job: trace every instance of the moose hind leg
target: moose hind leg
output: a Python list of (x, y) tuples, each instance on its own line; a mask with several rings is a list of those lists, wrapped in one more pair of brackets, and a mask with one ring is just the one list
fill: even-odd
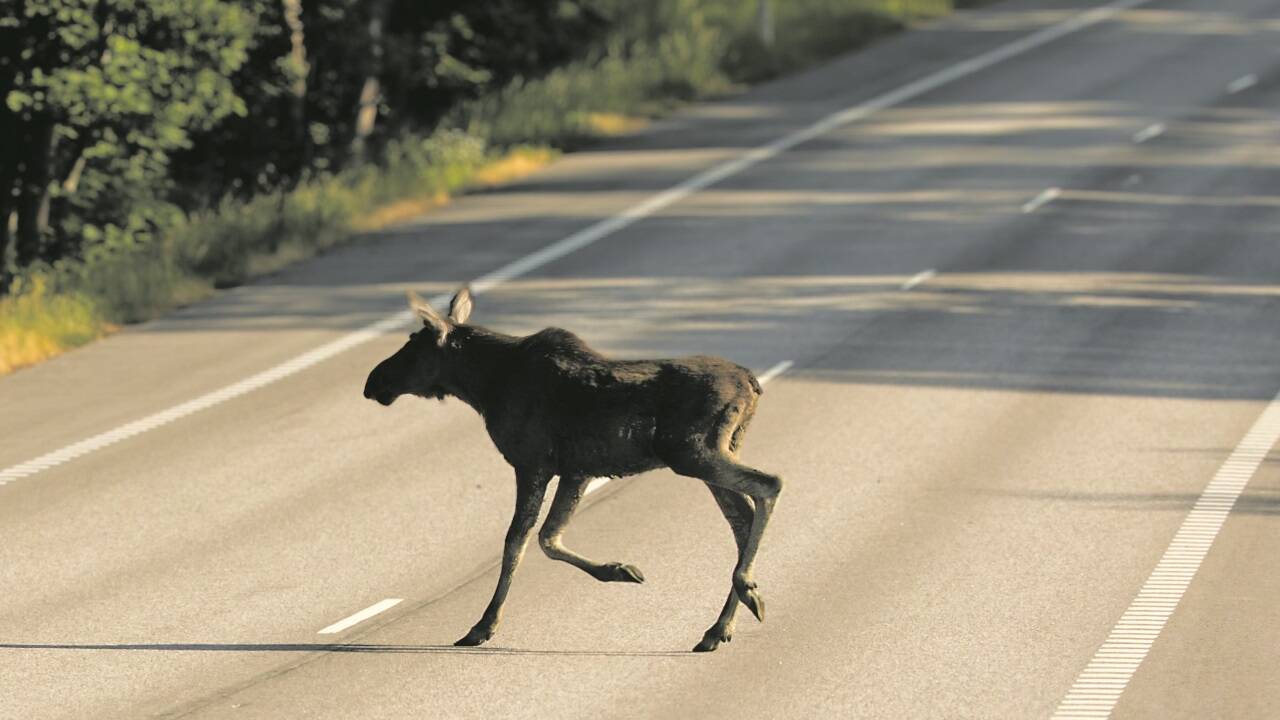
[(608, 582), (624, 582), (643, 583), (645, 578), (639, 569), (632, 565), (619, 563), (597, 563), (565, 547), (562, 541), (563, 532), (585, 492), (589, 479), (584, 476), (561, 476), (557, 490), (547, 517), (539, 533), (539, 543), (546, 555), (555, 560), (563, 561), (581, 569), (599, 581)]
[[(732, 530), (739, 553), (739, 559), (748, 538), (754, 514), (753, 503), (750, 498), (738, 492), (708, 485), (711, 492)], [(693, 648), (693, 652), (706, 652), (715, 650), (721, 642), (731, 642), (739, 599), (736, 588), (731, 588), (725, 603), (715, 624), (706, 631), (701, 641)]]
[(760, 622), (764, 620), (764, 603), (756, 588), (752, 575), (753, 566), (764, 533), (782, 487), (782, 479), (728, 459), (722, 461), (726, 468), (719, 477), (724, 478), (729, 487), (749, 494), (754, 502), (754, 513), (746, 542), (740, 553), (739, 561), (734, 574), (734, 587), (739, 598)]
[(517, 470), (517, 493), (514, 514), (506, 536), (499, 580), (491, 600), (480, 620), (463, 638), (454, 643), (458, 646), (474, 646), (482, 644), (492, 637), (500, 621), (502, 609), (515, 571), (522, 559), (529, 535), (536, 521), (550, 476), (546, 474)]
[(742, 493), (750, 497), (753, 502), (754, 511), (746, 540), (741, 550), (733, 578), (734, 588), (739, 599), (750, 609), (757, 619), (764, 621), (764, 604), (752, 578), (752, 567), (763, 535), (782, 487), (782, 480), (778, 477), (755, 469), (740, 463), (726, 450), (708, 452), (702, 448), (679, 458), (671, 466), (677, 473), (699, 478), (713, 486)]

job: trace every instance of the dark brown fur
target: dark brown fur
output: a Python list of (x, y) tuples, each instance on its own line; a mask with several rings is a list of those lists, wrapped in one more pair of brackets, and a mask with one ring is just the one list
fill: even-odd
[(425, 323), (397, 353), (380, 363), (370, 374), (363, 394), (387, 406), (403, 393), (431, 397), (456, 396), (479, 412), (496, 447), (517, 472), (517, 501), (497, 590), (481, 621), (457, 644), (474, 646), (488, 640), (496, 629), (504, 599), (552, 475), (561, 477), (554, 501), (538, 539), (547, 555), (573, 564), (600, 580), (642, 582), (644, 576), (632, 565), (596, 563), (565, 548), (559, 539), (591, 477), (631, 475), (664, 466), (707, 483), (733, 531), (739, 548), (739, 559), (724, 611), (694, 650), (710, 650), (731, 638), (734, 615), (739, 600), (763, 620), (763, 603), (751, 579), (751, 565), (782, 480), (739, 463), (736, 454), (762, 389), (748, 369), (716, 357), (624, 361), (605, 358), (568, 331), (551, 327), (522, 339), (464, 324), (470, 312), (471, 294), (464, 288), (454, 299), (449, 318), (443, 318), (414, 295), (410, 303)]

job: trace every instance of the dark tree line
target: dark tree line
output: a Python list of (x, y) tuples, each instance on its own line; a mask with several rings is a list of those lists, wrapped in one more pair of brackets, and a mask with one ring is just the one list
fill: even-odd
[(244, 196), (286, 188), (308, 172), (334, 170), (378, 157), (378, 148), (401, 133), (428, 130), (459, 103), (523, 76), (532, 76), (584, 53), (610, 24), (599, 0), (0, 0), (0, 294), (7, 290), (11, 274), (39, 264), (80, 259), (100, 247), (148, 241), (173, 213), (208, 205), (229, 194)]

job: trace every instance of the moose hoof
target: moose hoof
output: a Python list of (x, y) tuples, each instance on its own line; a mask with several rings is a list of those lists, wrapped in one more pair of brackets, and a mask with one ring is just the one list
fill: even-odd
[(636, 567), (628, 564), (614, 563), (603, 565), (599, 572), (594, 575), (597, 579), (604, 582), (620, 582), (643, 583), (645, 580), (643, 573)]
[(468, 634), (454, 643), (454, 646), (463, 647), (472, 647), (481, 645), (490, 639), (493, 631), (477, 627), (468, 632)]
[(764, 622), (765, 607), (763, 599), (759, 593), (754, 582), (747, 582), (735, 588), (739, 599), (752, 613), (758, 621)]
[(714, 626), (707, 631), (701, 641), (693, 648), (693, 652), (710, 652), (716, 650), (720, 643), (724, 642), (726, 643), (732, 641), (732, 632), (730, 629)]

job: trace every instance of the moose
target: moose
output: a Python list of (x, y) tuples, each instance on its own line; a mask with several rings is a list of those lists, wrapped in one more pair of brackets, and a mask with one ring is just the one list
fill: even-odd
[(780, 478), (743, 464), (736, 456), (763, 389), (751, 371), (721, 358), (706, 356), (656, 360), (612, 360), (598, 353), (572, 332), (551, 327), (525, 337), (510, 336), (467, 323), (473, 307), (472, 293), (465, 285), (453, 297), (446, 317), (410, 290), (409, 306), (423, 324), (398, 351), (377, 365), (368, 376), (363, 395), (387, 407), (403, 394), (442, 399), (456, 396), (481, 414), (494, 445), (515, 471), (517, 488), (514, 515), (506, 535), (499, 580), (491, 600), (479, 621), (454, 645), (477, 646), (491, 639), (500, 621), (503, 604), (553, 475), (560, 478), (548, 515), (538, 534), (540, 547), (550, 558), (572, 564), (601, 582), (644, 582), (642, 571), (630, 564), (596, 562), (565, 547), (561, 536), (593, 477), (623, 477), (662, 467), (704, 481), (731, 528), (739, 551), (729, 595), (714, 625), (708, 629), (693, 651), (708, 652), (731, 640), (739, 601), (763, 622), (765, 606), (752, 575), (753, 562), (783, 483)]

